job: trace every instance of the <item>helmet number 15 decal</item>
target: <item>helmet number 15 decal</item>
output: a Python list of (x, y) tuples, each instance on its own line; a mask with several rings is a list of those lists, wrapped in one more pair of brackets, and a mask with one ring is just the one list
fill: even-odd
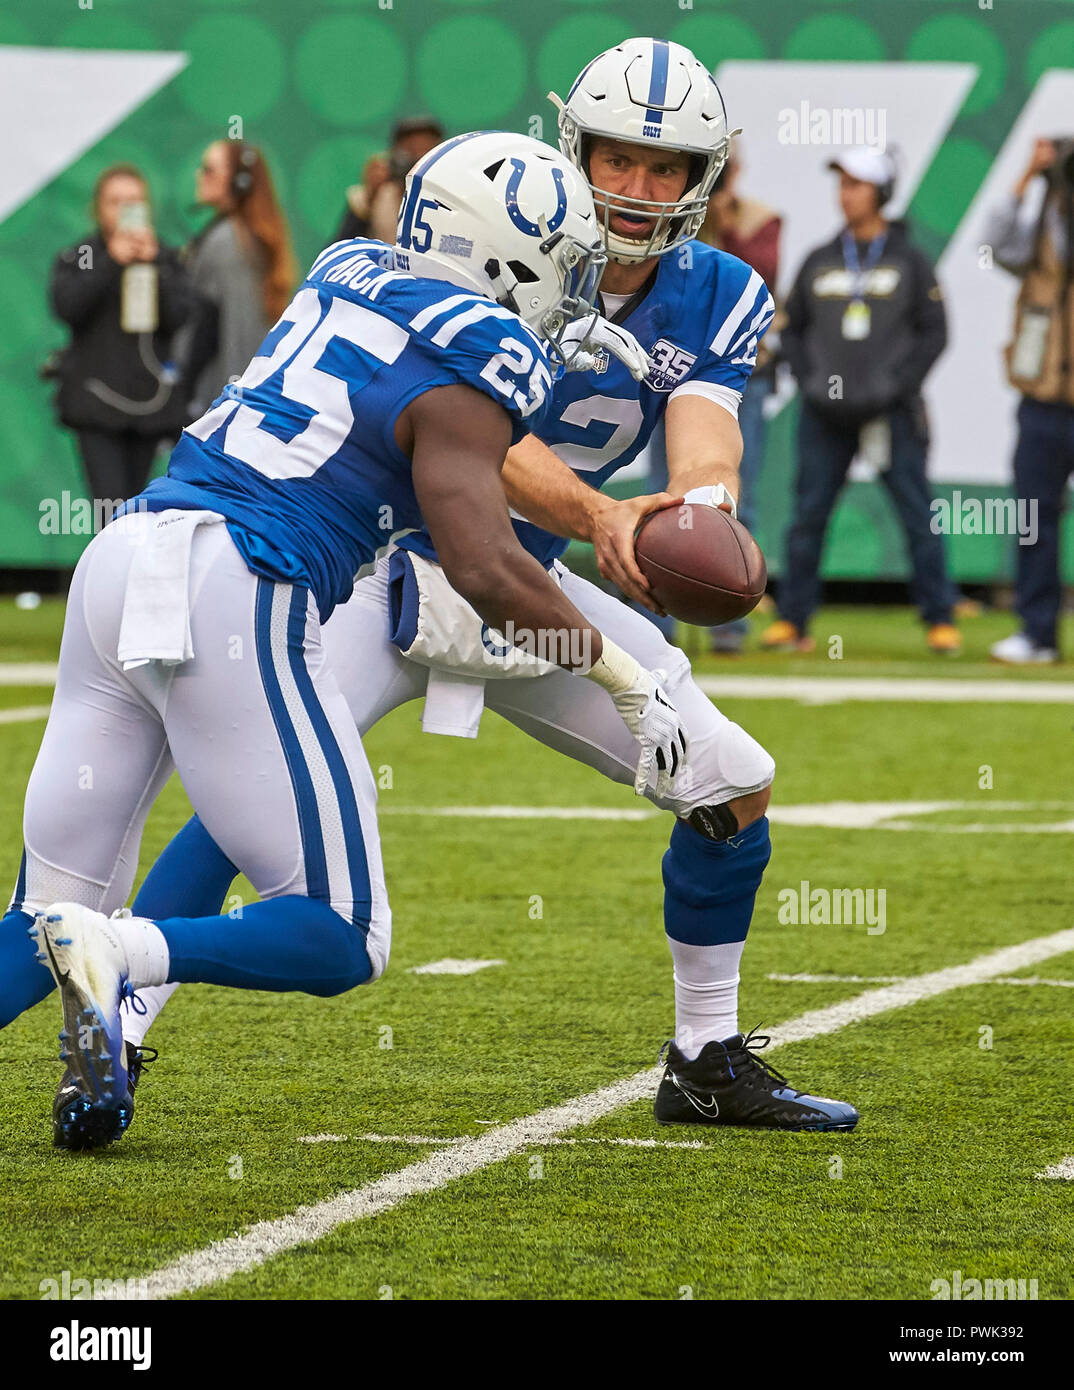
[(415, 214), (411, 239), (411, 249), (415, 252), (421, 254), (428, 252), (431, 246), (433, 235), (433, 229), (424, 219), (427, 212), (438, 207), (438, 202), (434, 199), (422, 199), (418, 204)]

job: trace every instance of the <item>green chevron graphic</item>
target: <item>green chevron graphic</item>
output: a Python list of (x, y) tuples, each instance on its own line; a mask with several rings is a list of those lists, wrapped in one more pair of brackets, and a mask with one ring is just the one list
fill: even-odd
[[(40, 0), (16, 7), (10, 3), (0, 17), (0, 58), (15, 45), (80, 54), (186, 55), (187, 64), (0, 222), (0, 266), (6, 311), (0, 341), (0, 412), (5, 434), (0, 461), (0, 566), (73, 565), (86, 538), (45, 536), (39, 528), (41, 499), (82, 491), (73, 442), (53, 423), (49, 387), (36, 377), (39, 363), (65, 336), (48, 312), (44, 291), (52, 255), (88, 229), (87, 199), (96, 172), (109, 161), (134, 160), (148, 174), (162, 237), (182, 243), (201, 222), (191, 211), (194, 169), (204, 145), (241, 119), (245, 137), (265, 147), (291, 220), (300, 260), (309, 262), (338, 223), (344, 192), (368, 155), (383, 146), (389, 121), (408, 110), (434, 111), (452, 130), (488, 126), (553, 136), (548, 88), (563, 90), (590, 55), (632, 34), (658, 31), (693, 48), (711, 68), (734, 61), (969, 63), (978, 75), (914, 195), (908, 212), (924, 250), (938, 260), (972, 202), (1039, 79), (1051, 68), (1074, 68), (1074, 6), (1066, 0), (1020, 0), (992, 5), (953, 0), (559, 0), (309, 0), (299, 7), (286, 0), (175, 0), (150, 7), (121, 0)], [(902, 543), (873, 484), (854, 484), (837, 515), (825, 563), (829, 575), (899, 577), (906, 571)], [(792, 406), (775, 421), (766, 462), (760, 536), (776, 573), (791, 465)], [(994, 579), (1008, 573), (1011, 556), (1007, 539), (954, 538), (951, 550), (955, 571), (963, 579)], [(14, 165), (0, 154), (1, 183), (11, 188)]]

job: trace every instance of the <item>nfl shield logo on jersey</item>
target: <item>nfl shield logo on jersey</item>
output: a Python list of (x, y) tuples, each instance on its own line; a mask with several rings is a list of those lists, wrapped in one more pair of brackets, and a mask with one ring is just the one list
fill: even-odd
[(649, 350), (649, 355), (655, 364), (645, 382), (652, 390), (663, 393), (670, 392), (685, 379), (696, 361), (696, 355), (679, 348), (665, 339), (659, 339)]

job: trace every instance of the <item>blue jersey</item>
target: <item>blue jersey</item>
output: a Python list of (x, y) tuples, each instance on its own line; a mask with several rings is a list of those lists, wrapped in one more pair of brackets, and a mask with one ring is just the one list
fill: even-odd
[(544, 404), (553, 377), (544, 343), (516, 314), (477, 294), (460, 292), (456, 286), (396, 271), (387, 247), (373, 241), (337, 242), (323, 253), (239, 381), (228, 386), (201, 418), (185, 430), (170, 459), (167, 476), (151, 484), (139, 500), (147, 509), (198, 508), (221, 512), (251, 571), (269, 578), (308, 585), (317, 600), (322, 620), (351, 593), (356, 576), (368, 571), (391, 540), (424, 525), (412, 485), (411, 462), (395, 442), (397, 416), (417, 396), (439, 386), (462, 383), (490, 396), (510, 413), (513, 442), (525, 436)]
[[(755, 364), (758, 344), (771, 322), (775, 306), (761, 276), (736, 257), (695, 241), (660, 259), (654, 281), (645, 296), (620, 323), (636, 337), (656, 363), (648, 379), (640, 385), (617, 358), (610, 357), (605, 370), (569, 373), (558, 380), (547, 407), (530, 429), (589, 485), (599, 489), (615, 472), (634, 461), (649, 440), (673, 393), (681, 387), (703, 391), (712, 386), (743, 392)], [(522, 544), (546, 566), (566, 549), (568, 541), (520, 519), (514, 525)], [(408, 536), (401, 544), (434, 559), (435, 553), (426, 533)]]

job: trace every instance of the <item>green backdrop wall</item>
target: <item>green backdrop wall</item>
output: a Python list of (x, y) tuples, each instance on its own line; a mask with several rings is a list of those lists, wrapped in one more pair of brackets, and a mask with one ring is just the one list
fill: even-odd
[[(49, 389), (35, 375), (41, 359), (65, 337), (49, 316), (44, 292), (51, 257), (88, 230), (87, 200), (94, 176), (108, 162), (133, 159), (148, 173), (164, 238), (183, 242), (201, 223), (190, 210), (195, 166), (205, 145), (241, 116), (244, 135), (266, 149), (293, 225), (299, 257), (306, 264), (329, 237), (341, 213), (343, 193), (397, 114), (431, 110), (452, 130), (491, 126), (533, 133), (555, 134), (544, 93), (565, 88), (589, 56), (633, 33), (658, 33), (689, 45), (711, 67), (726, 59), (860, 60), (971, 59), (981, 67), (978, 78), (909, 210), (921, 244), (938, 257), (976, 191), (1037, 77), (1047, 67), (1074, 67), (1074, 0), (765, 0), (449, 0), (49, 0), (2, 0), (0, 45), (74, 49), (180, 51), (190, 56), (186, 68), (0, 225), (3, 325), (0, 334), (0, 566), (73, 564), (86, 538), (41, 534), (40, 499), (82, 490), (72, 441), (52, 420)], [(851, 486), (837, 516), (825, 559), (831, 576), (900, 576), (906, 571), (902, 545), (875, 484)], [(794, 409), (777, 419), (766, 458), (760, 536), (777, 574), (787, 506)], [(999, 578), (1009, 567), (1011, 542), (951, 538), (954, 567), (963, 579)]]

